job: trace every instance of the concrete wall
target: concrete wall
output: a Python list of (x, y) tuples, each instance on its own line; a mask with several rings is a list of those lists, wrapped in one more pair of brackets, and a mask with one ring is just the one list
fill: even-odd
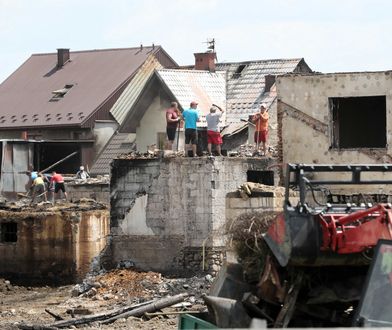
[(67, 183), (66, 189), (69, 199), (73, 201), (78, 200), (84, 198), (93, 199), (99, 202), (109, 205), (110, 199), (110, 189), (109, 184), (105, 183), (93, 183), (85, 184)]
[[(392, 72), (341, 73), (318, 75), (292, 75), (277, 77), (279, 136), (280, 159), (282, 163), (326, 163), (339, 164), (346, 163), (350, 164), (357, 163), (390, 163), (391, 159), (392, 127)], [(332, 121), (328, 98), (335, 97), (379, 96), (386, 95), (387, 133), (387, 148), (371, 149), (366, 148), (348, 149), (337, 149), (332, 147)], [(365, 188), (374, 191), (384, 187)], [(335, 178), (342, 177), (335, 173)]]
[(17, 223), (17, 242), (0, 242), (0, 276), (12, 277), (13, 280), (28, 283), (69, 283), (81, 280), (87, 272), (92, 258), (98, 255), (105, 245), (109, 229), (109, 216), (108, 211), (103, 210), (82, 212), (74, 211), (30, 213), (0, 211), (0, 224), (12, 221)]
[(199, 258), (203, 245), (209, 249), (224, 250), (225, 243), (224, 238), (226, 219), (226, 195), (236, 190), (238, 186), (247, 181), (247, 170), (265, 170), (272, 160), (266, 159), (222, 158), (218, 159), (196, 158), (165, 158), (155, 159), (114, 160), (111, 178), (111, 210), (112, 260), (114, 264), (125, 259), (130, 259), (140, 268), (167, 272), (187, 269), (189, 254), (193, 254), (195, 259)]
[(118, 124), (114, 121), (96, 121), (94, 127), (94, 131), (93, 129), (95, 140), (95, 146), (94, 144), (95, 153), (98, 154), (106, 144), (110, 138), (111, 138), (118, 127)]

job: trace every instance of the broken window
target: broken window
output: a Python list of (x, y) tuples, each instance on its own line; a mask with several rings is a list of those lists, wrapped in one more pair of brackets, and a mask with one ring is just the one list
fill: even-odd
[(73, 84), (66, 84), (64, 87), (64, 88), (58, 90), (52, 91), (53, 96), (52, 97), (50, 100), (51, 102), (56, 101), (57, 101), (63, 98), (73, 86)]
[(274, 185), (274, 172), (272, 171), (264, 171), (250, 170), (248, 171), (247, 172), (247, 182), (252, 182), (272, 186)]
[(17, 223), (15, 222), (5, 222), (0, 224), (0, 242), (2, 243), (13, 242), (17, 242)]
[(240, 64), (242, 65), (239, 65), (232, 77), (232, 78), (236, 79), (240, 77), (242, 72), (245, 68), (248, 65), (244, 64)]
[(386, 96), (367, 96), (365, 97), (349, 97), (329, 98), (329, 102), (332, 116), (332, 148), (386, 148)]

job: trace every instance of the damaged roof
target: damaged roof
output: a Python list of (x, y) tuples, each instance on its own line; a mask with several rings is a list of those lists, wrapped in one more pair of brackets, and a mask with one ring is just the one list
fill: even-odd
[(110, 108), (140, 67), (152, 56), (156, 57), (163, 66), (173, 66), (177, 65), (160, 46), (145, 47), (81, 51), (70, 52), (70, 59), (60, 68), (57, 64), (58, 53), (34, 54), (0, 85), (0, 128), (20, 128), (58, 126), (72, 126), (91, 127), (95, 119), (112, 119), (109, 113)]
[[(269, 107), (276, 98), (276, 94), (267, 86), (268, 90), (266, 90), (266, 76), (274, 76), (294, 72), (311, 72), (311, 70), (302, 57), (293, 59), (280, 59), (264, 60), (229, 63), (216, 63), (216, 70), (227, 71), (227, 123), (232, 123), (237, 122), (241, 119), (246, 119), (258, 109), (261, 103), (267, 103)], [(274, 84), (274, 78), (272, 78), (272, 84)]]
[[(178, 102), (182, 109), (186, 109), (190, 107), (190, 101), (198, 101), (198, 109), (201, 116), (201, 120), (198, 126), (206, 126), (205, 115), (209, 113), (209, 110), (212, 104), (216, 104), (226, 111), (226, 73), (217, 71), (213, 72), (198, 70), (170, 69), (156, 70), (159, 78), (168, 88)], [(225, 111), (222, 117), (222, 122), (225, 123)]]

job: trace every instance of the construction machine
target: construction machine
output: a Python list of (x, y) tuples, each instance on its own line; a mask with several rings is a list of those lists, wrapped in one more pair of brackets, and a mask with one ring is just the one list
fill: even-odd
[[(392, 214), (391, 197), (386, 188), (392, 184), (392, 164), (370, 165), (347, 165), (287, 164), (285, 176), (286, 193), (283, 212), (279, 214), (264, 236), (268, 255), (258, 285), (259, 309), (272, 320), (269, 326), (278, 327), (286, 327), (372, 325), (392, 326), (391, 320), (387, 312), (372, 321), (366, 315), (374, 315), (369, 311), (364, 317), (359, 311), (372, 309), (376, 306), (374, 298), (364, 300), (364, 288), (372, 287), (368, 272), (370, 264), (375, 257), (375, 250), (378, 254), (383, 253), (382, 271), (386, 274), (384, 292), (392, 293), (392, 248), (388, 245), (392, 237)], [(392, 306), (392, 295), (388, 296), (384, 305)], [(379, 241), (390, 248), (375, 249)], [(377, 192), (365, 193), (363, 189), (366, 185), (366, 192), (372, 187), (376, 187)], [(297, 191), (297, 200), (293, 201), (291, 191)]]

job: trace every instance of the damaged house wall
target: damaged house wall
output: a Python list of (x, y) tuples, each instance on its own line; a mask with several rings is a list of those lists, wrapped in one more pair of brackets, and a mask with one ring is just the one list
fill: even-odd
[(247, 170), (262, 170), (269, 165), (270, 159), (224, 158), (220, 159), (164, 158), (162, 159), (115, 159), (112, 164), (111, 187), (111, 261), (114, 265), (123, 260), (132, 260), (138, 268), (165, 272), (184, 271), (188, 270), (197, 271), (203, 268), (202, 262), (203, 246), (205, 246), (205, 270), (218, 270), (217, 265), (223, 260), (225, 249), (226, 199), (228, 193), (236, 190), (238, 186), (247, 180)]
[[(366, 72), (323, 74), (303, 75), (287, 75), (277, 77), (279, 138), (280, 138), (279, 153), (280, 163), (306, 163), (359, 164), (390, 163), (391, 155), (392, 129), (390, 125), (392, 121), (392, 71), (383, 72)], [(367, 178), (372, 179), (372, 174), (368, 173)], [(377, 189), (386, 187), (374, 187)], [(340, 176), (344, 174), (333, 174)]]
[(71, 283), (82, 279), (88, 272), (92, 258), (99, 255), (100, 251), (104, 248), (109, 230), (109, 215), (107, 210), (48, 212), (50, 211), (38, 212), (10, 211), (0, 210), (0, 274), (7, 277), (11, 277), (16, 281), (27, 283)]

